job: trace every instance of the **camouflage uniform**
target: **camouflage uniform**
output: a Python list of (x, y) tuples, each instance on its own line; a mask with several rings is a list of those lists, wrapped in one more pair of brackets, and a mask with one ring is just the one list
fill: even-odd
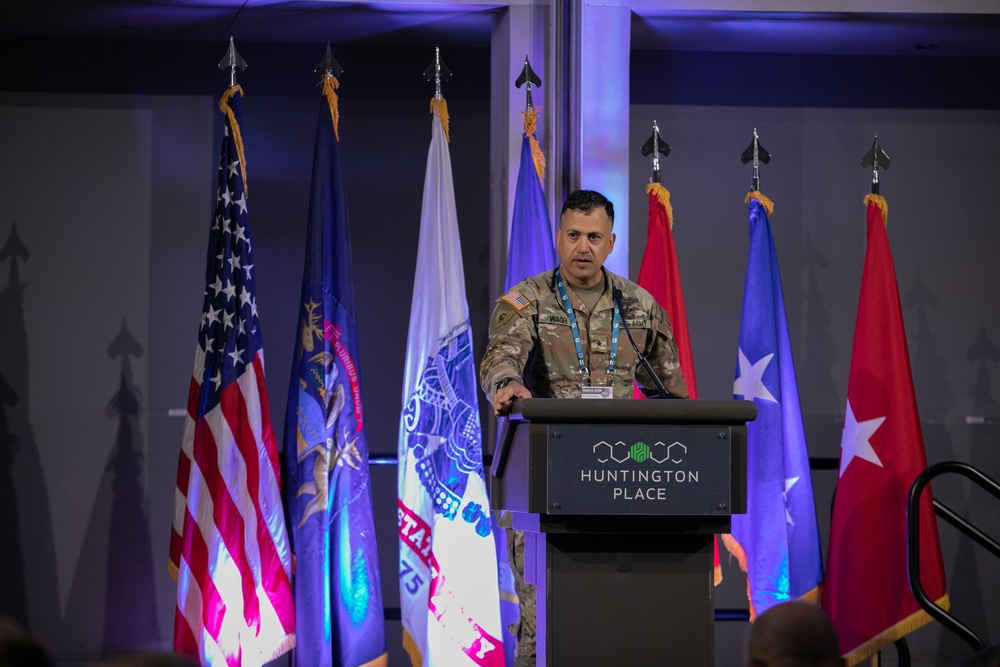
[[(518, 379), (536, 397), (581, 398), (584, 383), (569, 321), (560, 301), (553, 269), (525, 279), (498, 299), (490, 322), (490, 341), (480, 366), (480, 384), (492, 400), (498, 382), (506, 378)], [(621, 290), (621, 317), (627, 324), (635, 342), (669, 392), (679, 397), (688, 396), (668, 315), (647, 291), (634, 283), (603, 269), (605, 290), (591, 312), (563, 278), (576, 317), (591, 385), (611, 385), (614, 398), (633, 398), (635, 380), (641, 388), (655, 390), (655, 385), (641, 366), (624, 329), (620, 328), (615, 372), (609, 383), (608, 370), (614, 310), (611, 281)], [(516, 665), (535, 665), (535, 590), (523, 577), (523, 533), (509, 529), (509, 519), (500, 523), (508, 527), (508, 555), (515, 577), (516, 591), (520, 600), (521, 618), (517, 626), (509, 628), (518, 638)]]
[[(554, 279), (554, 271), (550, 270), (526, 279), (516, 285), (498, 300), (490, 322), (490, 341), (480, 366), (480, 383), (492, 400), (498, 381), (507, 378), (519, 379), (536, 397), (581, 397), (584, 380), (579, 372), (577, 354), (569, 322), (560, 302)], [(669, 391), (680, 398), (688, 395), (680, 368), (671, 326), (666, 313), (648, 292), (631, 281), (604, 270), (605, 290), (592, 313), (567, 283), (567, 292), (575, 312), (591, 384), (608, 386), (608, 369), (614, 306), (611, 296), (610, 280), (622, 291), (622, 317), (627, 324), (637, 345)], [(655, 385), (642, 368), (623, 328), (619, 332), (616, 372), (610, 382), (615, 398), (632, 398), (634, 380), (645, 389), (654, 389)]]

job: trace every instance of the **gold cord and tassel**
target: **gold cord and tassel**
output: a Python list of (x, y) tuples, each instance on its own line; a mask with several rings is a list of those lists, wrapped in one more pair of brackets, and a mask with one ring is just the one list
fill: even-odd
[(233, 136), (241, 166), (241, 172), (244, 188), (244, 193), (248, 196), (246, 161), (240, 128), (234, 113), (228, 102), (238, 91), (242, 97), (243, 93), (242, 88), (238, 85), (234, 85), (225, 92), (219, 103), (219, 110), (226, 114), (231, 128), (232, 128)]
[(535, 136), (537, 127), (537, 121), (538, 109), (531, 108), (521, 112), (524, 117), (524, 134), (529, 140), (533, 162), (537, 174), (540, 181), (544, 181), (546, 165), (546, 159)]
[(872, 193), (865, 196), (863, 203), (867, 206), (871, 201), (881, 210), (884, 225), (887, 227), (887, 221), (888, 213), (886, 200), (880, 195)]
[(745, 203), (748, 203), (754, 199), (760, 202), (769, 216), (773, 213), (774, 206), (773, 202), (759, 191), (755, 190), (748, 193), (745, 198)]
[(671, 231), (674, 223), (672, 207), (670, 200), (670, 194), (662, 184), (655, 182), (650, 182), (646, 188), (647, 194), (651, 193), (655, 193), (656, 197), (667, 213)]
[(446, 101), (445, 101), (443, 97), (440, 99), (432, 98), (430, 105), (430, 112), (440, 118), (444, 132), (446, 137), (446, 141), (450, 143), (449, 126), (449, 119)]
[(327, 73), (323, 76), (322, 85), (322, 94), (326, 99), (328, 103), (332, 119), (336, 139), (339, 143), (339, 118), (338, 97), (334, 91), (339, 87), (339, 82), (337, 78), (331, 74)]

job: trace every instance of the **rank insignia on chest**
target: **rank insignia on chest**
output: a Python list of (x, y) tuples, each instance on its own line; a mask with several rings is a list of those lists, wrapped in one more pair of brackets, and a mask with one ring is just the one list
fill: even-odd
[(510, 290), (501, 297), (502, 300), (508, 303), (516, 309), (521, 310), (529, 304), (528, 300), (518, 292), (514, 290)]

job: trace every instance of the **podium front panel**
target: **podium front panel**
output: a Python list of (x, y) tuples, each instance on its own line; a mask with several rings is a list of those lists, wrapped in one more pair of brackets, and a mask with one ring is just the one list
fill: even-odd
[(559, 424), (546, 426), (547, 455), (546, 514), (623, 515), (728, 515), (733, 512), (731, 476), (731, 452), (732, 428), (716, 426), (606, 425)]

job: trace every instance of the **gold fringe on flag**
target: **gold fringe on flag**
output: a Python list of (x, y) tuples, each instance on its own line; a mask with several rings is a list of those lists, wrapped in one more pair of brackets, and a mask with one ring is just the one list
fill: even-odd
[(334, 91), (339, 87), (339, 82), (337, 78), (331, 74), (327, 73), (323, 78), (322, 85), (322, 95), (327, 99), (331, 114), (336, 139), (339, 143), (339, 118), (338, 97)]
[(422, 666), (424, 661), (420, 651), (420, 649), (415, 639), (404, 629), (402, 642), (403, 648), (410, 657), (411, 665), (418, 667)]
[[(720, 537), (725, 547), (736, 560), (741, 570), (747, 574), (747, 558), (746, 553), (741, 544), (730, 534), (722, 534)], [(820, 605), (822, 590), (821, 585), (814, 588), (794, 600), (816, 605)], [(753, 602), (750, 579), (748, 575), (747, 580), (747, 591), (749, 618), (751, 622), (755, 620), (758, 615)]]
[[(843, 656), (847, 666), (855, 665), (877, 653), (884, 648), (892, 644), (899, 639), (934, 620), (926, 611), (920, 609), (851, 651)], [(950, 597), (946, 594), (934, 603), (947, 611), (950, 607)]]
[[(735, 557), (740, 568), (745, 573), (747, 573), (747, 557), (745, 551), (740, 543), (730, 534), (722, 534), (720, 537), (725, 547), (733, 557)], [(755, 620), (757, 615), (756, 611), (754, 607), (750, 587), (750, 580), (748, 575), (746, 585), (747, 591), (749, 618), (751, 622)]]
[(663, 184), (653, 182), (648, 184), (646, 189), (647, 193), (655, 193), (658, 200), (667, 212), (671, 231), (674, 223), (674, 218), (670, 201), (670, 193), (661, 185)]
[(866, 207), (872, 201), (881, 211), (884, 224), (887, 228), (887, 216), (888, 218), (887, 203), (883, 196), (876, 194), (869, 194), (864, 198), (863, 202)]
[(233, 111), (228, 102), (238, 91), (242, 97), (243, 92), (239, 84), (229, 88), (224, 94), (219, 103), (219, 110), (226, 114), (233, 132), (234, 139), (241, 166), (241, 172), (244, 188), (244, 192), (248, 197), (247, 174), (247, 167), (241, 133), (237, 120)]
[(756, 190), (748, 192), (745, 198), (745, 204), (754, 199), (758, 200), (762, 204), (769, 217), (773, 212), (774, 206), (773, 202), (759, 191)]
[(432, 114), (437, 115), (440, 119), (446, 136), (446, 140), (450, 143), (449, 124), (449, 118), (446, 101), (442, 98), (439, 100), (433, 97), (430, 104), (430, 110)]
[(535, 136), (537, 127), (537, 118), (538, 110), (533, 108), (520, 112), (525, 116), (524, 125), (524, 134), (529, 140), (533, 161), (539, 180), (543, 181), (545, 175), (546, 159)]

